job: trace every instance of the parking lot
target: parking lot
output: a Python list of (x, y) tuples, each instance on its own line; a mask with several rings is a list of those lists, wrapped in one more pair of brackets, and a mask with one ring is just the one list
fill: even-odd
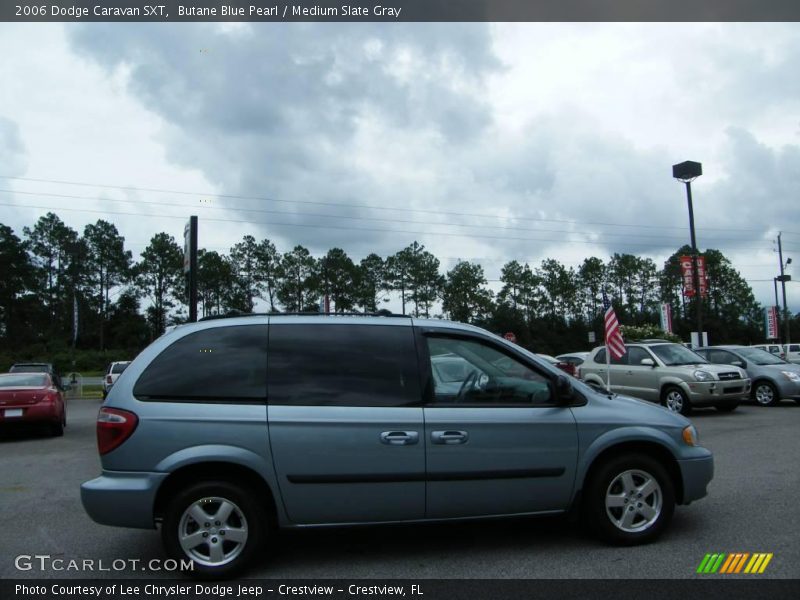
[[(737, 577), (800, 578), (800, 547), (797, 534), (800, 527), (797, 504), (800, 493), (800, 405), (786, 400), (779, 407), (767, 408), (745, 405), (729, 415), (710, 410), (696, 412), (692, 419), (700, 431), (701, 443), (715, 453), (716, 473), (707, 498), (677, 510), (670, 530), (654, 545), (614, 549), (599, 543), (562, 518), (511, 520), (424, 526), (404, 526), (283, 532), (276, 536), (272, 551), (248, 574), (253, 577), (280, 578), (674, 578), (707, 577), (694, 574), (706, 553), (762, 552), (775, 554), (764, 574)], [(63, 438), (51, 438), (34, 434), (3, 433), (0, 439), (0, 520), (4, 525), (0, 571), (1, 578), (94, 577), (165, 577), (171, 574), (130, 569), (102, 572), (17, 570), (14, 558), (20, 555), (46, 555), (66, 561), (92, 559), (109, 565), (116, 559), (149, 561), (164, 558), (157, 532), (106, 527), (93, 523), (81, 508), (79, 484), (99, 474), (100, 465), (95, 446), (95, 417), (100, 401), (75, 399), (69, 401), (67, 429)]]

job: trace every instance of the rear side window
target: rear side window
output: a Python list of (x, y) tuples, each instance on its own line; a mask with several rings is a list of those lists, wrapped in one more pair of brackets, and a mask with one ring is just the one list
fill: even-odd
[(417, 358), (412, 326), (400, 326), (302, 324), (271, 324), (270, 329), (268, 370), (269, 384), (269, 403), (277, 405), (317, 406), (407, 406), (421, 403)]
[[(594, 363), (599, 363), (606, 364), (606, 349), (604, 348), (599, 350), (594, 359)], [(628, 365), (628, 355), (626, 349), (626, 353), (621, 358), (611, 357), (611, 364), (618, 365)]]
[(792, 352), (800, 352), (800, 345), (796, 344), (792, 344), (790, 345), (789, 346), (789, 351)]
[(114, 374), (119, 374), (121, 373), (127, 368), (130, 363), (117, 363), (112, 366), (111, 373)]
[(136, 382), (133, 393), (140, 400), (231, 402), (266, 402), (267, 325), (246, 325), (211, 328), (190, 334), (176, 341), (153, 360)]

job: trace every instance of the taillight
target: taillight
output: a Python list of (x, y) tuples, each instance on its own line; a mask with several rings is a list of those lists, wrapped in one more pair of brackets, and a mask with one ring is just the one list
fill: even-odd
[(138, 417), (132, 412), (124, 410), (104, 407), (98, 413), (96, 429), (97, 433), (98, 450), (100, 455), (106, 454), (119, 446), (131, 436), (138, 424)]
[(111, 384), (113, 383), (112, 377), (110, 374), (106, 376), (106, 383)]

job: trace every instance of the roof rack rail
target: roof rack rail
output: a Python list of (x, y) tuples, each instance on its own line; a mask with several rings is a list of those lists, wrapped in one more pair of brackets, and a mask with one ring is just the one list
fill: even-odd
[(380, 310), (376, 312), (349, 312), (337, 313), (333, 312), (329, 313), (311, 312), (277, 312), (279, 311), (256, 313), (247, 313), (236, 311), (232, 311), (224, 314), (204, 316), (197, 321), (206, 321), (230, 318), (246, 317), (267, 316), (307, 316), (330, 317), (351, 317), (355, 316), (360, 317), (389, 317), (412, 318), (411, 315), (397, 314), (387, 310)]

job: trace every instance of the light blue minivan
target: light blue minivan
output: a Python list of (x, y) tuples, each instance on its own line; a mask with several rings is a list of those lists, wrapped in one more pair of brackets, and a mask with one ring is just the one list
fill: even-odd
[[(648, 402), (596, 392), (518, 346), (480, 328), (446, 321), (383, 316), (253, 315), (212, 319), (178, 327), (156, 340), (120, 375), (98, 414), (97, 431), (103, 471), (100, 477), (82, 484), (82, 502), (89, 515), (100, 524), (161, 529), (164, 546), (172, 558), (194, 560), (195, 574), (225, 578), (241, 571), (271, 539), (275, 528), (428, 521), (578, 512), (598, 535), (614, 544), (635, 544), (654, 540), (670, 522), (675, 504), (686, 504), (703, 497), (714, 472), (712, 454), (698, 445), (697, 432), (687, 419)], [(432, 366), (450, 365), (445, 378), (433, 374)]]

